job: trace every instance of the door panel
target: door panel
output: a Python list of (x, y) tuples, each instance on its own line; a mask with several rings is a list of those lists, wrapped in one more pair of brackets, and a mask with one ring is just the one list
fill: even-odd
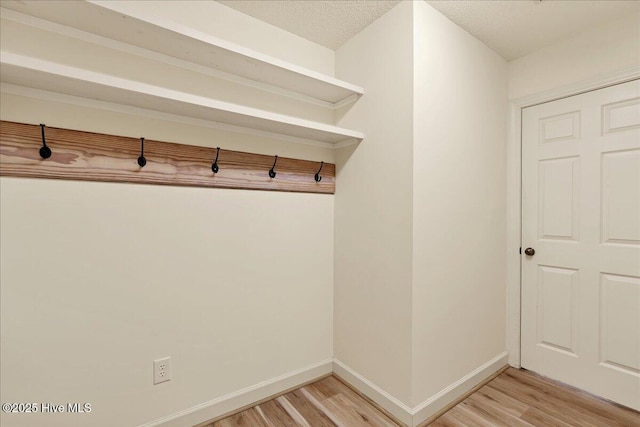
[(539, 211), (538, 237), (544, 239), (556, 239), (578, 241), (579, 227), (579, 182), (580, 178), (579, 165), (579, 157), (565, 157), (567, 158), (544, 160), (539, 163), (539, 199), (538, 203)]
[(628, 244), (636, 246), (640, 244), (640, 215), (636, 215), (640, 210), (640, 201), (637, 196), (640, 192), (640, 180), (638, 176), (638, 166), (640, 162), (640, 149), (616, 152), (604, 153), (602, 157), (602, 229), (603, 243), (609, 243)]
[(578, 270), (572, 269), (544, 266), (539, 266), (538, 277), (539, 284), (538, 291), (539, 298), (538, 309), (538, 343), (566, 352), (574, 356), (577, 356), (577, 310)]
[(535, 248), (534, 256), (522, 255), (522, 365), (526, 368), (581, 388), (640, 411), (640, 81), (634, 81), (524, 109), (522, 119), (523, 174), (522, 178), (523, 246)]
[(601, 335), (600, 346), (602, 363), (628, 371), (632, 374), (640, 374), (640, 316), (640, 282), (639, 278), (609, 274), (601, 274)]

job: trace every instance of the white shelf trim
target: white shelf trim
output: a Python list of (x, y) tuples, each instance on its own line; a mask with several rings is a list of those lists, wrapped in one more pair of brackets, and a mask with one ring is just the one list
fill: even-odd
[[(279, 140), (293, 143), (330, 149), (340, 148), (344, 145), (350, 145), (357, 144), (357, 140), (352, 139), (335, 144), (263, 131), (200, 119), (193, 118), (167, 113), (102, 101), (62, 94), (45, 90), (31, 88), (5, 83), (0, 83), (0, 94), (13, 95), (27, 98), (107, 111), (117, 113), (150, 118), (170, 122), (249, 135), (265, 138)], [(134, 135), (120, 135), (126, 136), (138, 138)], [(37, 124), (35, 120), (32, 124)]]
[[(12, 2), (3, 2), (3, 18), (87, 40), (82, 36), (88, 33), (94, 36), (90, 41), (130, 51), (133, 47), (146, 51), (144, 56), (157, 55), (179, 61), (187, 68), (198, 68), (202, 71), (216, 70), (219, 77), (332, 108), (352, 102), (365, 92), (361, 87), (337, 79), (252, 50), (160, 17), (141, 15), (130, 9), (123, 3), (105, 3), (93, 1), (56, 3), (55, 7), (39, 2), (32, 4)], [(91, 21), (101, 25), (90, 26)], [(136, 37), (127, 37), (127, 34), (136, 34)], [(52, 24), (58, 24), (52, 30)]]
[(126, 43), (104, 37), (81, 30), (49, 21), (2, 7), (0, 7), (0, 15), (3, 19), (49, 32), (61, 35), (143, 58), (150, 59), (165, 64), (236, 83), (245, 86), (287, 97), (329, 109), (335, 109), (356, 101), (360, 95), (354, 94), (336, 103), (332, 103), (297, 92), (246, 78), (213, 68), (187, 61)]
[(225, 102), (100, 73), (7, 52), (0, 52), (1, 79), (3, 83), (54, 92), (84, 98), (113, 103), (220, 123), (293, 137), (315, 140), (334, 144), (351, 139), (362, 140), (365, 136), (359, 132), (330, 125)]

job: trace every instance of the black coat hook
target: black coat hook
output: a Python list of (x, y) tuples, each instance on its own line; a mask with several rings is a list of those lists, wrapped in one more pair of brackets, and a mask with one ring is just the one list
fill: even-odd
[(142, 137), (140, 138), (141, 144), (141, 153), (137, 160), (137, 162), (140, 167), (144, 167), (146, 164), (146, 159), (144, 156), (144, 138)]
[(275, 168), (277, 161), (278, 157), (276, 154), (275, 158), (274, 163), (272, 167), (269, 171), (269, 174), (270, 178), (274, 179), (276, 175)]
[(320, 173), (323, 167), (324, 162), (322, 160), (320, 167), (318, 171), (315, 175), (314, 178), (317, 183), (318, 183), (322, 180), (322, 176), (321, 178)]
[(218, 160), (220, 149), (218, 146), (216, 149), (216, 156), (211, 168), (214, 174), (217, 174), (219, 170), (218, 161)]
[(41, 130), (42, 146), (39, 151), (40, 156), (44, 159), (45, 159), (49, 158), (52, 154), (52, 152), (50, 148), (46, 145), (45, 130), (46, 125), (44, 124), (40, 124)]

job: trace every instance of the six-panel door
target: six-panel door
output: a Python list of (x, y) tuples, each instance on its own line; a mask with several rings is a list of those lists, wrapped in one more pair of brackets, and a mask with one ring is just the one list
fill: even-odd
[(534, 256), (522, 255), (522, 366), (633, 408), (640, 411), (640, 80), (626, 83), (524, 109), (522, 120), (522, 181), (523, 247), (535, 248)]

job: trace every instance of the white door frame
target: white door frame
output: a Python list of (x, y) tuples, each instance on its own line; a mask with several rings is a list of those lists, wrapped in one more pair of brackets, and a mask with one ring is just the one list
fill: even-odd
[(506, 342), (509, 355), (508, 361), (511, 366), (521, 368), (521, 256), (519, 252), (521, 245), (521, 178), (522, 174), (521, 161), (521, 116), (523, 108), (595, 90), (640, 78), (640, 66), (631, 66), (618, 71), (597, 76), (588, 80), (565, 86), (509, 101), (509, 131), (507, 149), (507, 286), (507, 333)]

